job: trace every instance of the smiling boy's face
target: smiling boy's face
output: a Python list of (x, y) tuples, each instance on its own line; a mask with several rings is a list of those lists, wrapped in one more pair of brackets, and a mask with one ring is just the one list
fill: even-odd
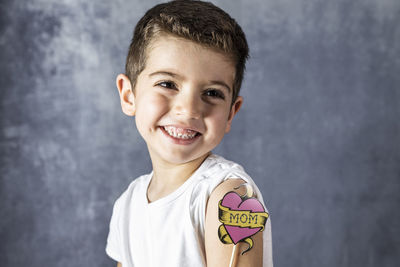
[(150, 45), (146, 60), (146, 67), (138, 76), (133, 94), (131, 90), (131, 85), (127, 77), (123, 75), (117, 76), (117, 85), (120, 92), (122, 108), (127, 115), (134, 116), (137, 128), (147, 144), (152, 161), (176, 164), (186, 163), (198, 159), (202, 160), (219, 144), (225, 134), (230, 130), (232, 119), (241, 106), (242, 100), (239, 96), (232, 106), (232, 93), (235, 76), (235, 67), (232, 61), (226, 55), (204, 47), (191, 41), (167, 35), (162, 35), (154, 40)]

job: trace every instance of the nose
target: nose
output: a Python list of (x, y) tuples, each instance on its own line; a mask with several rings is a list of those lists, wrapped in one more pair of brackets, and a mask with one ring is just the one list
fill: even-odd
[(199, 96), (197, 96), (193, 93), (189, 93), (185, 94), (180, 94), (180, 95), (176, 97), (174, 104), (174, 110), (176, 115), (188, 119), (197, 119), (200, 117), (202, 108), (201, 105), (201, 100)]

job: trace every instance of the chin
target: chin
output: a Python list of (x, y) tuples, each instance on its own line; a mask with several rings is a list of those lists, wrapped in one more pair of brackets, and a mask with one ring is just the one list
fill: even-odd
[(199, 154), (189, 154), (181, 153), (169, 154), (168, 157), (163, 157), (164, 159), (165, 160), (173, 164), (183, 164), (191, 162), (201, 158), (203, 159), (206, 158), (209, 153), (208, 151), (207, 153)]

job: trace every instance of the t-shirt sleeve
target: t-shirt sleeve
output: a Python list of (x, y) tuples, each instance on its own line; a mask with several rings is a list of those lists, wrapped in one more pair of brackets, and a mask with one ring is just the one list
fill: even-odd
[(115, 203), (113, 209), (113, 211), (109, 227), (109, 232), (107, 240), (106, 251), (107, 255), (113, 259), (118, 262), (122, 262), (122, 258), (121, 253), (122, 250), (121, 245), (120, 226), (119, 219), (121, 216), (121, 201), (119, 198)]

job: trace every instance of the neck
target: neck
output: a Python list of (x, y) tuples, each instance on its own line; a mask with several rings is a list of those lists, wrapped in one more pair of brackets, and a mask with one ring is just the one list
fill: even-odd
[(199, 167), (209, 154), (208, 154), (189, 162), (182, 164), (176, 164), (159, 160), (157, 160), (151, 156), (153, 168), (153, 177), (149, 186), (148, 191), (148, 201), (154, 201), (167, 195), (171, 193), (186, 181)]
[(172, 185), (175, 184), (181, 184), (187, 180), (198, 168), (207, 157), (210, 154), (206, 154), (206, 155), (189, 162), (182, 164), (176, 164), (168, 162), (162, 161), (155, 161), (154, 162), (152, 158), (153, 166), (153, 180), (159, 182)]

